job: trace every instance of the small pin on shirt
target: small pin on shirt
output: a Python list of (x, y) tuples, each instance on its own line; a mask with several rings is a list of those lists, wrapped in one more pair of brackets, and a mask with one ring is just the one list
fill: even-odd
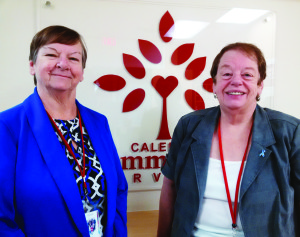
[(264, 157), (265, 155), (265, 150), (262, 150), (259, 156)]

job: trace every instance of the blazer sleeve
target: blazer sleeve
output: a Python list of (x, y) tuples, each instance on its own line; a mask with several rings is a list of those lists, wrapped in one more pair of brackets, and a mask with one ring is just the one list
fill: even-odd
[(15, 221), (14, 192), (15, 174), (15, 170), (17, 154), (17, 139), (14, 139), (13, 132), (7, 126), (4, 122), (0, 120), (0, 149), (1, 153), (0, 158), (0, 237), (8, 237), (12, 236), (17, 237), (25, 236)]
[(128, 186), (127, 181), (123, 172), (118, 154), (110, 131), (107, 119), (106, 120), (107, 130), (108, 130), (111, 147), (111, 148), (113, 155), (113, 162), (114, 160), (117, 176), (117, 183), (116, 210), (113, 229), (113, 236), (118, 237), (126, 237), (127, 235), (127, 202)]
[(300, 236), (300, 125), (298, 125), (296, 129), (293, 137), (291, 149), (290, 153), (291, 171), (291, 179), (295, 192), (295, 218), (296, 236)]
[(127, 236), (127, 197), (128, 189), (127, 182), (120, 164), (119, 158), (117, 155), (117, 158), (116, 162), (118, 162), (117, 168), (118, 178), (118, 184), (116, 202), (116, 214), (114, 222), (114, 236), (118, 236), (123, 237)]
[(172, 180), (175, 181), (175, 169), (177, 161), (177, 157), (184, 137), (184, 127), (187, 126), (183, 124), (183, 119), (181, 118), (178, 122), (174, 130), (173, 136), (172, 137), (170, 149), (167, 155), (166, 154), (166, 159), (161, 169), (163, 175)]
[(298, 125), (296, 130), (295, 131), (294, 137), (292, 141), (292, 143), (290, 155), (291, 168), (292, 174), (291, 176), (293, 184), (295, 191), (295, 199), (298, 204), (300, 204), (300, 125)]

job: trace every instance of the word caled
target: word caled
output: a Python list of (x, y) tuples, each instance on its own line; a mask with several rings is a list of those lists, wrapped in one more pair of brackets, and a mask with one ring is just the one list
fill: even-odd
[(155, 145), (154, 143), (147, 144), (147, 143), (138, 144), (140, 143), (132, 143), (131, 148), (132, 151), (135, 152), (144, 152), (142, 151), (151, 152), (165, 152), (169, 149), (170, 143), (169, 141), (168, 145), (166, 142), (161, 142)]
[[(152, 143), (136, 143), (131, 143), (130, 150), (136, 154), (134, 155), (120, 157), (122, 168), (124, 170), (141, 170), (160, 169), (163, 164), (164, 164), (166, 151), (167, 152), (170, 146), (170, 142), (159, 142), (158, 144)], [(138, 172), (134, 173), (132, 179), (134, 183), (142, 183), (142, 174)], [(158, 182), (161, 176), (161, 172), (155, 173), (155, 171), (152, 175), (153, 182)], [(156, 153), (164, 153), (160, 155)], [(150, 154), (154, 152), (156, 154)]]

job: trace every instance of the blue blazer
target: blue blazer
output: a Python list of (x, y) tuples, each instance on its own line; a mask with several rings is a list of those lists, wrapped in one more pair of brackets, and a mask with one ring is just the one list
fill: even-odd
[[(0, 237), (17, 236), (49, 236), (62, 237), (83, 236), (88, 237), (89, 233), (79, 192), (70, 164), (50, 122), (36, 89), (24, 102), (15, 107), (0, 113), (0, 233)], [(106, 177), (106, 207), (107, 221), (104, 236), (127, 236), (126, 217), (128, 187), (111, 134), (106, 117), (81, 105), (76, 101), (79, 110)]]
[[(295, 227), (300, 226), (300, 222), (294, 216), (299, 213), (300, 207), (300, 121), (294, 117), (272, 110), (257, 106), (255, 112), (252, 139), (240, 189), (239, 206), (239, 213), (245, 237), (295, 237)], [(194, 112), (181, 118), (176, 127), (172, 138), (171, 147), (165, 165), (162, 169), (163, 174), (174, 181), (177, 193), (174, 209), (174, 214), (172, 230), (172, 236), (182, 237), (191, 235), (198, 212), (203, 202), (203, 196), (205, 191), (212, 137), (220, 115), (220, 107), (216, 107)]]

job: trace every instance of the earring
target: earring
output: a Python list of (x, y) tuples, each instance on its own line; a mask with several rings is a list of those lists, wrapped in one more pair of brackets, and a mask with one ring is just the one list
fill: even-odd
[(216, 93), (213, 93), (214, 98), (217, 99), (217, 97)]
[(256, 101), (260, 101), (261, 98), (259, 94), (256, 96)]

